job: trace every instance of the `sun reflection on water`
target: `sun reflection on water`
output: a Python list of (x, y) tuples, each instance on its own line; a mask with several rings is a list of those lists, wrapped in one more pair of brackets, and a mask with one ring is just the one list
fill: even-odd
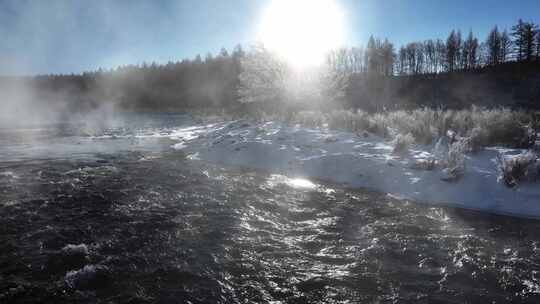
[(292, 179), (288, 179), (290, 180), (286, 183), (289, 185), (294, 188), (307, 188), (312, 189), (316, 188), (316, 184), (306, 179), (300, 178), (296, 178)]
[(318, 188), (319, 186), (307, 179), (303, 178), (290, 178), (286, 176), (278, 174), (272, 174), (267, 180), (267, 184), (271, 187), (275, 187), (279, 185), (285, 185), (297, 189), (313, 190)]

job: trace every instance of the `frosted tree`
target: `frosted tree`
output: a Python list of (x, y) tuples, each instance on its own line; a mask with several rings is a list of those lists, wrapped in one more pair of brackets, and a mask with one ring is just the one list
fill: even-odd
[(240, 84), (238, 88), (239, 100), (243, 103), (263, 103), (267, 106), (272, 103), (277, 106), (281, 104), (294, 105), (303, 104), (320, 105), (342, 99), (345, 95), (345, 91), (348, 81), (348, 72), (337, 68), (333, 68), (328, 64), (316, 67), (300, 69), (295, 69), (284, 60), (261, 45), (256, 45), (241, 61), (242, 70), (239, 77)]
[(287, 76), (290, 72), (288, 67), (283, 61), (279, 60), (277, 56), (258, 44), (247, 54), (241, 59), (241, 72), (239, 76), (239, 83), (238, 92), (240, 102), (244, 103), (267, 102), (279, 101), (284, 100), (286, 88)]

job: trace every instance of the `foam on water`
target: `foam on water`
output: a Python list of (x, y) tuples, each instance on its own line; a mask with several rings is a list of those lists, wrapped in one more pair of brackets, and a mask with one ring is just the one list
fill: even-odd
[(80, 244), (76, 245), (72, 244), (68, 244), (62, 248), (62, 252), (69, 255), (70, 254), (80, 254), (87, 255), (90, 253), (86, 244)]
[(83, 288), (94, 283), (100, 283), (95, 281), (100, 279), (98, 276), (102, 273), (107, 271), (109, 269), (105, 266), (101, 265), (85, 265), (82, 269), (70, 271), (66, 273), (64, 280), (68, 287), (73, 288)]

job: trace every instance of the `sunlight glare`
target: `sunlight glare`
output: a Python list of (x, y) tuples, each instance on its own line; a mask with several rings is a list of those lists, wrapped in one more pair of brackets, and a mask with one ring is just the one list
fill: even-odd
[(335, 0), (272, 0), (264, 12), (260, 23), (257, 38), (265, 47), (277, 53), (294, 66), (299, 67), (309, 67), (318, 65), (322, 63), (328, 51), (339, 47), (344, 43), (345, 36), (344, 13)]
[(314, 183), (307, 179), (303, 178), (290, 178), (286, 176), (277, 174), (271, 174), (267, 182), (270, 187), (275, 187), (279, 185), (283, 185), (283, 184), (293, 188), (300, 189), (313, 189), (317, 188), (317, 184)]
[(300, 178), (293, 178), (295, 179), (291, 179), (288, 181), (288, 185), (294, 188), (305, 188), (312, 189), (316, 188), (316, 184), (315, 184), (310, 181), (306, 179)]

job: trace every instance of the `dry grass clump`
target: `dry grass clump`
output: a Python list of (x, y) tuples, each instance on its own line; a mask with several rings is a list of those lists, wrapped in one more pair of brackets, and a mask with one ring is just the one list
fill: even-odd
[(366, 131), (379, 136), (386, 137), (389, 135), (389, 129), (386, 118), (384, 114), (370, 114), (360, 110), (355, 111), (349, 110), (335, 110), (325, 114), (320, 113), (324, 118), (328, 126), (328, 128), (336, 130), (343, 130), (357, 133), (366, 132)]
[(540, 179), (540, 161), (535, 153), (529, 151), (516, 156), (510, 157), (500, 156), (498, 159), (498, 165), (500, 173), (499, 180), (509, 187), (516, 187), (520, 182), (529, 181), (536, 181)]
[(460, 139), (453, 141), (447, 138), (441, 138), (438, 142), (434, 151), (436, 160), (434, 160), (434, 165), (443, 169), (441, 179), (445, 181), (453, 182), (458, 180), (465, 174), (466, 164), (466, 158), (465, 154), (468, 150), (468, 143), (466, 139)]
[(387, 113), (386, 118), (391, 129), (395, 133), (397, 132), (410, 134), (415, 138), (418, 143), (425, 144), (431, 143), (439, 137), (439, 131), (437, 127), (438, 121), (437, 112), (429, 109), (420, 109), (422, 110), (406, 111), (396, 111)]
[(319, 112), (313, 111), (300, 111), (293, 116), (295, 117), (291, 117), (290, 123), (299, 124), (306, 127), (311, 128), (316, 128), (321, 127), (325, 125), (326, 121), (325, 117)]
[(467, 142), (464, 140), (460, 140), (451, 144), (448, 151), (447, 157), (445, 160), (445, 166), (450, 177), (458, 178), (462, 176), (465, 172), (465, 164), (466, 166), (465, 157), (465, 153), (467, 150)]
[(370, 123), (371, 121), (370, 127), (368, 131), (372, 133), (387, 138), (390, 134), (390, 128), (388, 124), (388, 121), (386, 117), (386, 114), (380, 113), (379, 113), (372, 115), (370, 118)]
[(370, 118), (368, 114), (360, 110), (356, 111), (344, 110), (336, 110), (329, 113), (325, 117), (328, 123), (328, 127), (331, 129), (336, 129), (345, 130), (353, 132), (358, 132), (365, 131), (369, 130), (371, 125)]
[(356, 133), (368, 132), (384, 137), (388, 137), (388, 125), (385, 116), (381, 114), (370, 114), (360, 110), (355, 111), (345, 110), (334, 110), (324, 115), (326, 121), (328, 125), (328, 128), (336, 130), (344, 130)]
[(396, 154), (403, 154), (407, 152), (408, 152), (409, 148), (414, 144), (415, 140), (414, 136), (410, 133), (408, 133), (404, 135), (402, 134), (398, 134), (393, 141), (393, 152)]
[(434, 158), (429, 158), (427, 159), (423, 159), (415, 160), (414, 162), (410, 167), (411, 169), (429, 171), (436, 169), (439, 164), (438, 160)]

